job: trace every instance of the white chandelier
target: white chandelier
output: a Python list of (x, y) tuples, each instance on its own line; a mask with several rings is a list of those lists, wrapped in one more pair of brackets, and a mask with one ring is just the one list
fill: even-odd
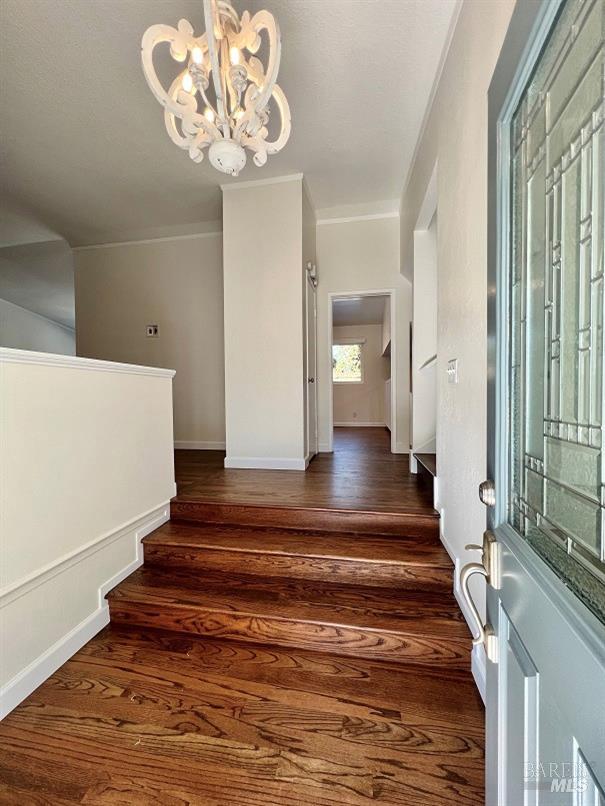
[[(263, 9), (251, 17), (247, 10), (240, 18), (229, 0), (203, 0), (206, 31), (201, 37), (194, 37), (193, 28), (187, 20), (180, 20), (177, 29), (161, 24), (150, 26), (142, 38), (142, 65), (149, 87), (164, 109), (165, 124), (170, 137), (177, 146), (188, 151), (193, 162), (202, 162), (206, 146), (211, 164), (220, 171), (237, 176), (246, 163), (246, 148), (252, 152), (255, 165), (264, 166), (268, 156), (281, 150), (288, 140), (291, 128), (289, 105), (283, 92), (276, 82), (280, 62), (281, 46), (279, 28), (272, 14)], [(153, 62), (153, 50), (159, 43), (170, 43), (170, 55), (178, 62), (186, 65), (166, 91), (157, 76)], [(269, 103), (273, 97), (280, 116), (280, 132), (273, 141), (268, 141)], [(266, 69), (256, 54), (261, 47), (261, 31), (266, 31), (268, 38), (268, 56)]]

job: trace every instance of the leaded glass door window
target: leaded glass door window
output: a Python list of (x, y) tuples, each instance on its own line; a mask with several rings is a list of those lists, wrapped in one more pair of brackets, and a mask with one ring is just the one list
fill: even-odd
[(601, 620), (605, 621), (605, 460), (603, 424), (604, 392), (604, 212), (605, 208), (604, 65), (605, 0), (569, 0), (561, 8), (560, 15), (513, 116), (511, 138), (510, 350), (509, 413), (510, 440), (509, 493), (509, 522)]

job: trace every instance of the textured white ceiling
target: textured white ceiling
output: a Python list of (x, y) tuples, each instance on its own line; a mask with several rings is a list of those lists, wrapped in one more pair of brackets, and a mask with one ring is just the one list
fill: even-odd
[[(175, 25), (181, 17), (189, 18), (197, 32), (203, 30), (202, 0), (1, 0), (0, 5), (0, 52), (2, 121), (0, 131), (3, 191), (12, 202), (29, 209), (42, 226), (65, 236), (73, 246), (143, 236), (221, 219), (220, 183), (226, 180), (206, 162), (197, 165), (171, 143), (164, 128), (162, 111), (146, 85), (140, 65), (140, 38), (150, 23), (165, 22)], [(455, 0), (237, 0), (236, 9), (268, 7), (277, 17), (282, 31), (283, 51), (279, 81), (286, 93), (292, 109), (293, 132), (287, 147), (260, 170), (250, 163), (241, 176), (242, 181), (303, 171), (317, 210), (399, 199), (457, 1)]]
[(364, 296), (366, 297), (352, 298), (333, 301), (333, 326), (347, 326), (381, 324), (383, 320), (385, 305), (388, 299), (386, 296)]

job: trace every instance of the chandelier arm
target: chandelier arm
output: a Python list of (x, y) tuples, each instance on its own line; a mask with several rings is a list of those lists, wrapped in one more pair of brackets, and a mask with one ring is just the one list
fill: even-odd
[(150, 89), (160, 104), (169, 109), (177, 117), (182, 118), (186, 112), (185, 108), (168, 95), (158, 78), (153, 63), (153, 51), (158, 44), (164, 43), (170, 43), (171, 53), (179, 61), (185, 61), (188, 49), (185, 39), (180, 31), (170, 26), (164, 25), (155, 25), (146, 30), (142, 40), (141, 56), (144, 74)]
[[(178, 104), (181, 109), (189, 110), (189, 114), (183, 114), (179, 117), (183, 122), (183, 130), (185, 133), (185, 127), (196, 135), (200, 129), (207, 133), (211, 141), (221, 137), (221, 133), (215, 124), (196, 111), (196, 106), (194, 98), (184, 92), (181, 88), (182, 78), (184, 71), (174, 81), (169, 90), (169, 96), (175, 99), (182, 93), (186, 96), (187, 104)], [(165, 122), (167, 114), (173, 118), (175, 117), (169, 109), (165, 106)], [(179, 146), (183, 148), (189, 147), (188, 145)], [(181, 136), (175, 126), (178, 136)]]
[(246, 48), (252, 53), (258, 51), (260, 32), (266, 29), (269, 39), (269, 54), (265, 80), (263, 86), (259, 88), (259, 96), (255, 104), (257, 111), (261, 111), (268, 103), (272, 94), (279, 70), (281, 58), (281, 37), (278, 23), (270, 12), (262, 9), (250, 19), (247, 25), (243, 25), (240, 31), (234, 38), (234, 45), (240, 49)]
[[(215, 90), (218, 117), (222, 121), (221, 126), (223, 135), (226, 139), (230, 139), (231, 132), (225, 112), (225, 104), (222, 87), (220, 71), (219, 59), (217, 51), (215, 33), (215, 15), (214, 11), (215, 7), (213, 0), (203, 0), (204, 14), (206, 29), (208, 51), (211, 68), (212, 78)], [(217, 22), (220, 27), (220, 20), (217, 13)]]
[(266, 141), (267, 129), (263, 127), (260, 131), (253, 136), (242, 134), (241, 141), (242, 145), (251, 150), (255, 153), (254, 160), (255, 164), (259, 167), (265, 164), (268, 155), (275, 154), (281, 150), (289, 138), (291, 131), (291, 118), (289, 105), (285, 95), (279, 86), (275, 84), (273, 92), (273, 96), (276, 102), (280, 114), (281, 126), (280, 132), (276, 139), (272, 141)]

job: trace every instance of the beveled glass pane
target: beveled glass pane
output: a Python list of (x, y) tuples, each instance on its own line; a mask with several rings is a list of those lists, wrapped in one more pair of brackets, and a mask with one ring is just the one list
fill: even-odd
[(510, 418), (509, 522), (595, 612), (605, 621), (605, 463), (603, 445), (604, 278), (603, 273), (605, 180), (604, 127), (605, 0), (566, 0), (511, 123), (511, 217), (509, 414)]

